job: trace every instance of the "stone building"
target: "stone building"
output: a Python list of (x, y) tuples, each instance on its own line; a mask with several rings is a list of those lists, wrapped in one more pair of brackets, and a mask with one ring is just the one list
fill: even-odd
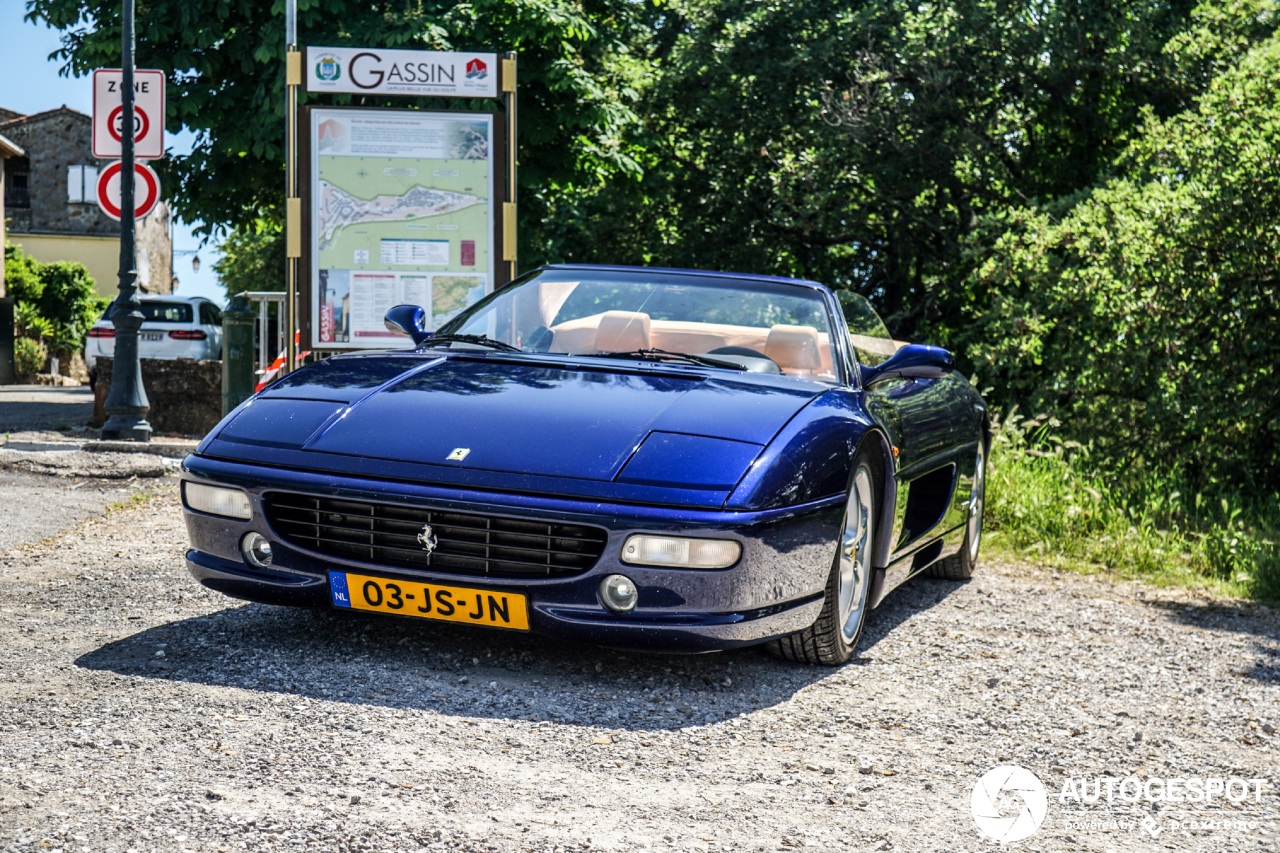
[[(89, 116), (64, 106), (32, 115), (24, 115), (0, 107), (0, 134), (23, 151), (4, 160), (4, 211), (9, 220), (8, 240), (21, 246), (26, 254), (42, 262), (69, 260), (86, 264), (101, 296), (114, 297), (117, 292), (119, 261), (119, 223), (102, 212), (96, 201), (97, 172), (108, 163), (92, 155), (92, 122)], [(167, 204), (161, 201), (149, 215), (137, 223), (137, 256), (138, 284), (146, 292), (167, 293), (172, 291), (172, 246), (170, 212)]]

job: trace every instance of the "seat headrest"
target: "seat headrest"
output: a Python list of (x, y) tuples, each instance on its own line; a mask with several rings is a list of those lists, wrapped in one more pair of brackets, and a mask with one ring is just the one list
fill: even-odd
[(650, 331), (651, 319), (649, 315), (644, 313), (612, 310), (604, 312), (596, 332), (595, 349), (599, 351), (612, 352), (623, 352), (650, 348)]
[(766, 354), (785, 371), (795, 371), (818, 372), (823, 368), (820, 352), (820, 340), (817, 330), (809, 326), (775, 325), (770, 328), (766, 343)]

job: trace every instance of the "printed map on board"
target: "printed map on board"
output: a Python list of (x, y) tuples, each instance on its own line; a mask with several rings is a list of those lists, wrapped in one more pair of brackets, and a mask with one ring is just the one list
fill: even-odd
[(491, 289), (491, 122), (485, 118), (408, 111), (317, 111), (313, 118), (312, 248), (314, 281), (320, 282), (318, 325), (321, 343), (375, 344), (386, 335), (381, 316), (395, 303), (423, 304), (431, 315), (433, 329)]

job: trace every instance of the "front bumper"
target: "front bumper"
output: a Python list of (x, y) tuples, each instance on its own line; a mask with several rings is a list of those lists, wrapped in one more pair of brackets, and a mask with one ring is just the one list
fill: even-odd
[[(842, 496), (777, 510), (748, 512), (626, 505), (513, 494), (500, 494), (300, 472), (222, 461), (192, 455), (184, 462), (184, 480), (239, 486), (249, 494), (254, 516), (246, 522), (185, 510), (191, 549), (187, 554), (187, 569), (205, 586), (231, 596), (264, 603), (319, 607), (330, 606), (328, 571), (345, 571), (431, 583), (519, 593), (528, 596), (531, 631), (609, 646), (687, 651), (706, 651), (748, 645), (804, 629), (816, 620), (831, 567), (844, 502)], [(324, 555), (287, 544), (272, 529), (263, 510), (263, 497), (274, 490), (523, 518), (554, 519), (604, 528), (608, 537), (602, 556), (591, 569), (560, 577), (493, 577), (384, 566)], [(618, 556), (626, 537), (635, 532), (675, 533), (736, 539), (743, 545), (743, 558), (732, 568), (714, 571), (641, 567), (621, 563)], [(617, 572), (631, 578), (640, 592), (636, 609), (624, 615), (607, 610), (596, 593), (603, 577)], [(260, 532), (273, 542), (272, 569), (256, 569), (242, 561), (239, 540), (250, 531)]]

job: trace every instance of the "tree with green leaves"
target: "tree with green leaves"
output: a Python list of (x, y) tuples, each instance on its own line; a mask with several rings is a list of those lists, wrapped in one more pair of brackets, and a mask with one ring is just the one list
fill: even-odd
[[(298, 33), (302, 44), (333, 46), (355, 45), (405, 49), (517, 51), (519, 55), (520, 114), (521, 252), (533, 262), (540, 258), (539, 229), (552, 187), (565, 191), (637, 169), (622, 133), (633, 120), (633, 94), (615, 68), (615, 58), (625, 53), (644, 5), (625, 0), (481, 0), (463, 4), (442, 0), (407, 3), (390, 0), (298, 0)], [(167, 129), (196, 132), (193, 153), (160, 161), (175, 211), (185, 220), (202, 222), (206, 231), (245, 230), (239, 249), (257, 245), (263, 222), (282, 222), (285, 146), (284, 3), (253, 0), (153, 0), (139, 8), (136, 27), (137, 63), (167, 73)], [(99, 67), (117, 67), (120, 60), (120, 5), (118, 0), (28, 0), (28, 18), (62, 30), (63, 48), (56, 54), (69, 74), (84, 75)], [(337, 103), (405, 107), (404, 100), (338, 95)], [(417, 103), (429, 108), (458, 108), (457, 100)], [(467, 103), (467, 107), (487, 108), (490, 102)], [(316, 101), (303, 93), (302, 104)]]
[(1198, 488), (1244, 487), (1267, 494), (1280, 485), (1280, 391), (1274, 379), (1280, 356), (1280, 262), (1280, 104), (1280, 35), (1271, 35), (1214, 77), (1196, 106), (1166, 119), (1149, 113), (1114, 166), (1115, 176), (1066, 203), (1010, 210), (985, 222), (986, 235), (973, 248), (982, 261), (965, 285), (970, 307), (953, 335), (999, 403), (1055, 413), (1072, 435), (1090, 440), (1099, 464), (1130, 474), (1142, 470), (1181, 471)]
[(229, 295), (252, 291), (283, 291), (285, 283), (280, 271), (285, 268), (286, 252), (284, 229), (279, 221), (267, 218), (258, 218), (232, 229), (221, 245), (221, 255), (214, 266), (221, 282)]
[[(560, 238), (564, 246), (592, 246), (591, 228), (601, 228), (612, 254), (631, 260), (764, 271), (811, 277), (873, 297), (899, 335), (950, 323), (960, 315), (950, 287), (966, 275), (965, 241), (983, 216), (1012, 204), (1062, 197), (1088, 186), (1104, 171), (1148, 109), (1167, 116), (1185, 107), (1198, 85), (1163, 49), (1188, 24), (1191, 0), (1138, 4), (1081, 0), (1049, 4), (1010, 0), (978, 0), (921, 4), (800, 1), (785, 4), (750, 0), (672, 0), (646, 46), (655, 77), (641, 98), (647, 171), (639, 186), (622, 181), (592, 199), (564, 201), (584, 227), (583, 238)], [(619, 227), (615, 215), (629, 210), (641, 227)]]

